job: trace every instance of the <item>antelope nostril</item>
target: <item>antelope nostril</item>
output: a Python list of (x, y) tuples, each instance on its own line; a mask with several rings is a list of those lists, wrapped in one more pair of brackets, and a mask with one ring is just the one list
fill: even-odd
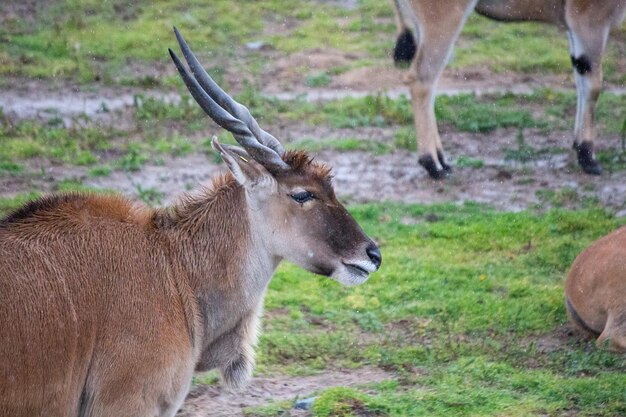
[(379, 249), (376, 245), (372, 243), (366, 250), (366, 252), (372, 262), (375, 264), (376, 268), (380, 267), (382, 261), (382, 257), (381, 253)]

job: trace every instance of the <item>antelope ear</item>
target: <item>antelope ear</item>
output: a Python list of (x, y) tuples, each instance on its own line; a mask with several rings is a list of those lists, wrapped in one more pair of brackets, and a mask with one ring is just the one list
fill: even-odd
[(260, 182), (264, 179), (271, 178), (271, 174), (260, 164), (250, 157), (248, 153), (244, 149), (234, 146), (220, 144), (216, 137), (212, 137), (211, 144), (213, 149), (220, 153), (222, 158), (238, 183), (243, 186), (249, 187)]

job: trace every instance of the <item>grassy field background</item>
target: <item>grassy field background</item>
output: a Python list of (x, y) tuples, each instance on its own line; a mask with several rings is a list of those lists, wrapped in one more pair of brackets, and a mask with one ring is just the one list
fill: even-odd
[[(168, 0), (130, 2), (117, 0), (103, 2), (94, 0), (63, 0), (26, 3), (29, 7), (11, 6), (11, 1), (3, 6), (3, 24), (0, 28), (0, 36), (5, 42), (0, 43), (0, 74), (50, 78), (60, 77), (86, 83), (98, 82), (141, 85), (172, 82), (172, 78), (156, 79), (143, 75), (138, 69), (170, 64), (164, 49), (172, 44), (171, 27), (175, 25), (186, 35), (187, 40), (199, 50), (211, 51), (218, 60), (237, 57), (238, 49), (231, 46), (260, 41), (286, 53), (317, 48), (331, 48), (363, 55), (354, 65), (365, 65), (377, 60), (386, 60), (395, 40), (395, 26), (389, 2), (370, 0), (328, 2), (296, 0), (239, 1), (215, 0), (209, 2), (197, 0), (178, 1)], [(559, 73), (571, 67), (566, 37), (554, 27), (529, 23), (506, 26), (472, 14), (463, 30), (452, 67), (486, 66), (496, 72), (510, 71)], [(626, 82), (626, 75), (623, 71), (626, 33), (626, 25), (614, 31), (604, 63), (605, 78), (614, 83)], [(263, 63), (253, 54), (242, 67), (261, 69)], [(333, 74), (340, 73), (348, 68), (335, 68)]]
[[(582, 200), (574, 189), (545, 189), (542, 203), (520, 212), (498, 211), (488, 205), (469, 202), (427, 205), (376, 202), (350, 206), (351, 212), (382, 248), (383, 268), (360, 287), (347, 288), (284, 263), (272, 281), (265, 305), (264, 331), (258, 350), (257, 376), (311, 375), (339, 368), (379, 367), (395, 375), (390, 381), (351, 387), (319, 388), (311, 414), (324, 416), (626, 416), (626, 358), (598, 348), (568, 327), (563, 302), (562, 282), (572, 261), (588, 244), (626, 222), (594, 199)], [(69, 127), (61, 118), (16, 118), (0, 112), (0, 179), (14, 188), (0, 196), (0, 215), (46, 191), (86, 190), (86, 180), (121, 173), (133, 175), (149, 165), (167, 164), (169, 160), (202, 153), (215, 162), (208, 140), (213, 132), (172, 71), (164, 48), (174, 45), (170, 27), (177, 25), (197, 51), (212, 51), (212, 75), (228, 87), (232, 70), (248, 81), (237, 86), (237, 96), (271, 132), (293, 124), (305, 132), (320, 126), (345, 135), (312, 137), (302, 133), (289, 138), (287, 146), (311, 150), (387, 154), (416, 147), (409, 99), (378, 96), (311, 102), (303, 99), (277, 100), (258, 94), (268, 63), (263, 53), (246, 49), (246, 43), (260, 41), (285, 54), (329, 48), (355, 55), (348, 66), (339, 66), (322, 73), (301, 69), (301, 83), (312, 86), (325, 85), (348, 70), (385, 63), (394, 41), (393, 13), (389, 3), (372, 0), (327, 2), (315, 1), (128, 1), (62, 0), (0, 5), (0, 88), (8, 89), (27, 83), (90, 91), (134, 87), (135, 104), (103, 122), (80, 116)], [(460, 95), (436, 99), (437, 118), (446, 132), (484, 134), (496, 131), (516, 132), (517, 143), (502, 145), (505, 158), (516, 164), (528, 164), (541, 156), (568, 151), (562, 147), (532, 145), (526, 136), (558, 134), (571, 130), (576, 99), (574, 92), (544, 89), (527, 94)], [(552, 27), (532, 24), (502, 25), (473, 15), (464, 29), (451, 65), (452, 70), (551, 75), (571, 71), (565, 36)], [(598, 154), (607, 171), (621, 173), (626, 167), (626, 95), (602, 94), (596, 118), (602, 135), (621, 139), (621, 149), (603, 150)], [(613, 33), (604, 65), (608, 84), (621, 87), (626, 80), (626, 30), (624, 25)], [(283, 416), (292, 413), (293, 400), (245, 410), (249, 416)], [(137, 196), (150, 205), (159, 205), (165, 196), (158, 188), (137, 188)], [(481, 155), (460, 155), (455, 162), (459, 168), (481, 169), (486, 162)], [(172, 102), (142, 93), (145, 88), (182, 92), (182, 102)], [(361, 138), (362, 129), (392, 129), (388, 141)], [(51, 166), (66, 167), (68, 175), (48, 181), (45, 171)], [(196, 384), (217, 384), (215, 373), (196, 377)], [(574, 200), (578, 210), (567, 209)]]

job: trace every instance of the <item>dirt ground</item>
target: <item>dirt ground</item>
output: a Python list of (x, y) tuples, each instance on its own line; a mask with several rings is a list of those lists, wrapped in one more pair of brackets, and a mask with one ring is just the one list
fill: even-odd
[[(456, 166), (452, 177), (442, 181), (432, 181), (417, 163), (417, 155), (403, 148), (390, 153), (379, 155), (364, 151), (340, 152), (325, 150), (316, 154), (316, 158), (332, 166), (337, 194), (345, 201), (351, 203), (394, 201), (409, 203), (429, 203), (474, 201), (490, 204), (499, 209), (518, 211), (541, 204), (546, 207), (558, 205), (577, 209), (590, 199), (598, 201), (620, 217), (626, 215), (626, 183), (623, 172), (606, 172), (601, 176), (590, 176), (582, 173), (575, 162), (575, 154), (569, 149), (572, 139), (568, 131), (545, 133), (527, 130), (525, 134), (526, 143), (537, 148), (546, 147), (560, 149), (558, 153), (551, 153), (540, 159), (525, 163), (506, 160), (506, 149), (516, 149), (516, 129), (500, 129), (488, 134), (447, 131), (443, 126), (442, 135), (448, 157), (454, 164), (459, 156), (483, 161), (484, 166), (480, 168)], [(51, 191), (61, 179), (77, 179), (90, 186), (119, 190), (125, 194), (137, 196), (139, 189), (156, 189), (163, 193), (162, 203), (167, 204), (176, 200), (183, 192), (198, 188), (224, 167), (215, 163), (213, 157), (202, 154), (192, 154), (184, 157), (167, 157), (161, 165), (147, 164), (139, 172), (114, 171), (110, 176), (95, 178), (89, 177), (87, 168), (51, 164), (46, 161), (33, 161), (30, 169), (38, 174), (31, 177), (27, 175), (0, 177), (0, 194), (9, 196), (32, 189)], [(292, 123), (267, 129), (286, 143), (301, 138), (330, 138), (355, 137), (365, 140), (393, 142), (395, 128), (364, 127), (353, 129), (335, 129), (325, 126), (312, 127), (307, 124)], [(620, 150), (620, 139), (615, 136), (601, 138), (598, 142), (598, 149)]]
[[(300, 400), (308, 398), (318, 390), (339, 386), (348, 387), (358, 385), (365, 385), (394, 379), (394, 375), (378, 368), (365, 368), (350, 370), (338, 370), (312, 376), (298, 377), (284, 377), (264, 378), (260, 377), (254, 378), (249, 386), (240, 392), (230, 392), (217, 385), (206, 385), (198, 386), (190, 392), (183, 408), (176, 416), (182, 417), (198, 417), (237, 416), (242, 415), (241, 409), (282, 401)], [(289, 415), (302, 417), (310, 415), (306, 410), (291, 410)]]
[[(432, 181), (417, 163), (415, 152), (401, 150), (378, 156), (366, 151), (336, 152), (327, 150), (317, 153), (316, 158), (332, 166), (336, 191), (343, 200), (349, 203), (392, 201), (407, 203), (431, 203), (475, 201), (492, 205), (498, 209), (516, 211), (543, 205), (547, 208), (556, 205), (579, 209), (588, 198), (595, 199), (619, 216), (626, 216), (626, 183), (623, 172), (606, 173), (598, 177), (586, 175), (578, 170), (573, 153), (566, 150), (543, 159), (524, 164), (506, 161), (502, 151), (503, 146), (515, 147), (515, 131), (505, 130), (486, 134), (457, 133), (446, 137), (450, 153), (482, 159), (485, 165), (481, 168), (456, 167), (453, 176), (443, 181)], [(211, 158), (201, 154), (193, 154), (185, 157), (167, 158), (164, 165), (145, 165), (141, 171), (134, 173), (116, 171), (107, 177), (89, 178), (84, 167), (48, 166), (45, 177), (31, 180), (30, 185), (40, 189), (51, 188), (59, 178), (80, 178), (85, 185), (118, 190), (125, 194), (134, 195), (139, 188), (153, 188), (163, 192), (162, 204), (172, 203), (183, 193), (209, 183), (212, 176), (224, 169), (222, 165), (215, 164)], [(529, 144), (567, 147), (570, 138), (555, 135), (546, 137), (526, 137)], [(8, 178), (0, 181), (6, 194), (24, 191), (22, 181)], [(619, 139), (603, 141), (603, 147), (618, 149)], [(391, 135), (388, 129), (364, 129), (370, 134)]]
[[(502, 129), (486, 134), (476, 134), (452, 131), (440, 125), (446, 157), (453, 162), (459, 157), (483, 160), (483, 168), (455, 167), (454, 175), (443, 181), (432, 181), (418, 164), (416, 154), (405, 150), (382, 155), (365, 152), (320, 152), (316, 158), (333, 166), (337, 193), (349, 202), (392, 201), (419, 203), (475, 201), (491, 204), (503, 210), (522, 210), (541, 203), (548, 207), (554, 204), (577, 208), (590, 198), (597, 200), (619, 216), (626, 216), (626, 184), (621, 173), (606, 172), (598, 178), (582, 174), (570, 149), (573, 131), (547, 133), (525, 130), (525, 142), (536, 147), (560, 148), (563, 152), (551, 154), (542, 159), (523, 164), (506, 160), (505, 150), (516, 148), (516, 130)], [(348, 71), (332, 78), (330, 85), (318, 89), (305, 86), (304, 74), (347, 65), (359, 56), (331, 49), (315, 50), (280, 56), (275, 50), (265, 51), (269, 63), (262, 75), (263, 94), (289, 99), (304, 94), (310, 100), (325, 100), (339, 97), (381, 93), (396, 96), (409, 93), (403, 81), (408, 71), (395, 68), (390, 62)], [(77, 115), (84, 114), (103, 124), (119, 123), (120, 115), (133, 104), (134, 96), (138, 93), (176, 102), (181, 99), (177, 92), (106, 87), (85, 89), (57, 83), (47, 84), (30, 81), (11, 83), (17, 87), (0, 91), (0, 103), (5, 115), (15, 118), (61, 118), (69, 125)], [(65, 178), (79, 179), (88, 185), (115, 189), (137, 196), (139, 186), (144, 189), (153, 187), (163, 193), (162, 203), (171, 203), (183, 191), (196, 188), (221, 168), (205, 155), (195, 154), (179, 158), (167, 158), (164, 165), (147, 165), (137, 173), (116, 172), (105, 178), (88, 178), (86, 169), (52, 165), (43, 161), (35, 161), (36, 171), (46, 173), (33, 178), (0, 177), (0, 194), (10, 195), (30, 189), (50, 190), (56, 181)], [(574, 91), (571, 74), (545, 75), (506, 73), (493, 74), (483, 67), (461, 70), (446, 69), (439, 85), (439, 94), (512, 92), (527, 93), (542, 87)], [(312, 127), (306, 123), (291, 122), (266, 128), (285, 143), (302, 138), (356, 137), (365, 140), (393, 142), (395, 130), (391, 128), (366, 127), (354, 129), (335, 129), (325, 126)], [(616, 136), (598, 138), (597, 149), (620, 149), (620, 139)], [(241, 74), (227, 73), (225, 78), (235, 92), (242, 88)], [(626, 92), (623, 86), (607, 85), (606, 89), (618, 94)], [(561, 193), (567, 195), (554, 202), (545, 197)]]

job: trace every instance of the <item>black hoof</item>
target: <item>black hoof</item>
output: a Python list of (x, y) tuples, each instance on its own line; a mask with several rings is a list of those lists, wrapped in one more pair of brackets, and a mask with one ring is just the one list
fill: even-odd
[(439, 162), (443, 169), (447, 174), (451, 174), (453, 170), (451, 166), (446, 163), (444, 158), (443, 153), (441, 150), (437, 150), (437, 155)]
[(438, 169), (437, 165), (431, 155), (423, 155), (418, 160), (419, 164), (424, 168), (425, 168), (431, 178), (437, 180), (447, 177), (449, 172), (444, 169)]
[(394, 61), (396, 65), (400, 66), (404, 66), (409, 65), (416, 53), (416, 48), (415, 41), (412, 34), (410, 30), (407, 29), (399, 35), (394, 49), (393, 56)]
[(576, 150), (578, 162), (581, 167), (585, 173), (592, 175), (601, 175), (602, 171), (602, 167), (593, 157), (593, 143), (587, 141), (579, 143), (574, 142), (573, 148)]

